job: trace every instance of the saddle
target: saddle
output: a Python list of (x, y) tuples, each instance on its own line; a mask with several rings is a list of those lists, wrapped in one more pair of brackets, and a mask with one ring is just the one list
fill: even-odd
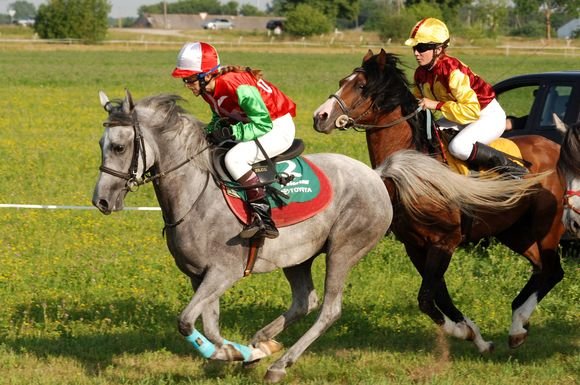
[[(262, 185), (266, 186), (268, 192), (272, 192), (272, 189), (267, 187), (274, 183), (278, 183), (284, 186), (294, 178), (293, 175), (277, 172), (275, 165), (280, 162), (298, 157), (303, 152), (305, 147), (304, 142), (300, 139), (294, 139), (290, 147), (282, 153), (270, 159), (261, 146), (258, 140), (256, 140), (257, 145), (265, 156), (266, 160), (253, 164), (252, 169), (258, 176)], [(239, 142), (228, 140), (215, 147), (212, 156), (212, 160), (214, 168), (220, 180), (226, 183), (230, 187), (238, 184), (232, 177), (225, 166), (225, 154), (234, 146)]]
[[(436, 135), (439, 140), (439, 144), (444, 162), (447, 163), (450, 169), (455, 172), (462, 175), (468, 175), (481, 172), (479, 169), (471, 169), (466, 161), (461, 160), (455, 157), (449, 152), (448, 145), (449, 143), (457, 133), (457, 131), (450, 129), (446, 129), (442, 130), (435, 126), (435, 131)], [(521, 151), (514, 142), (506, 138), (498, 138), (489, 144), (490, 147), (502, 152), (511, 160), (526, 168), (528, 164), (522, 157)]]

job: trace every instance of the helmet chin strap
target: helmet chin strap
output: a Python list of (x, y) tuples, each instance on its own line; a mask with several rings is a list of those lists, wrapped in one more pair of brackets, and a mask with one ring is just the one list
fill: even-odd
[(200, 94), (206, 93), (206, 87), (207, 83), (205, 79), (206, 75), (214, 73), (214, 72), (220, 68), (220, 64), (219, 64), (214, 67), (208, 71), (197, 74), (197, 78), (199, 82), (200, 86)]
[(438, 48), (442, 47), (442, 45), (439, 46), (435, 47), (433, 50), (432, 60), (427, 64), (422, 66), (424, 68), (428, 71), (431, 71), (433, 68), (437, 60), (443, 53), (443, 48), (439, 54), (436, 54), (435, 51)]
[(206, 87), (207, 83), (205, 79), (205, 73), (201, 73), (197, 75), (197, 78), (199, 82), (200, 88), (200, 93), (202, 94), (206, 93)]
[[(424, 68), (429, 71), (433, 69), (434, 66), (437, 59), (444, 53), (444, 49), (448, 46), (449, 42), (449, 38), (442, 43), (438, 44), (433, 50), (433, 56), (431, 61), (426, 65), (422, 66)], [(438, 54), (435, 53), (435, 50), (439, 48), (441, 48), (441, 52)]]

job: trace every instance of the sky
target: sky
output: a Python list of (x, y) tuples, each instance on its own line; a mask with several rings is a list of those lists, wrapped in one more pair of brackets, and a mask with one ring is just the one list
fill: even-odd
[[(132, 17), (136, 18), (138, 15), (138, 9), (143, 5), (159, 4), (163, 0), (108, 0), (112, 5), (110, 16), (114, 18), (128, 17)], [(270, 0), (236, 0), (240, 4), (244, 4), (248, 3), (263, 9), (266, 2)], [(0, 0), (0, 13), (5, 13), (9, 4), (13, 3), (16, 0)], [(39, 4), (47, 3), (47, 0), (24, 0), (34, 4), (38, 8)], [(168, 0), (168, 3), (174, 2), (177, 0)]]

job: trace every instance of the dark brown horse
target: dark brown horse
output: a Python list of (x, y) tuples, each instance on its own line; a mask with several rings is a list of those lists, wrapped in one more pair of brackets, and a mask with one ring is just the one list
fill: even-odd
[[(425, 111), (419, 111), (416, 99), (411, 92), (398, 57), (383, 50), (375, 56), (370, 49), (363, 59), (362, 65), (340, 81), (339, 90), (317, 109), (314, 115), (314, 128), (321, 133), (329, 133), (334, 129), (354, 128), (365, 132), (372, 168), (379, 168), (395, 209), (392, 229), (397, 238), (404, 243), (408, 256), (423, 278), (418, 297), (419, 308), (448, 334), (466, 340), (473, 340), (481, 353), (493, 349), (493, 344), (483, 340), (476, 325), (459, 311), (453, 303), (445, 283), (444, 274), (457, 247), (465, 242), (476, 242), (485, 237), (494, 236), (511, 249), (527, 258), (533, 266), (532, 275), (512, 303), (512, 321), (509, 333), (509, 345), (513, 348), (520, 346), (527, 337), (529, 319), (536, 306), (563, 277), (557, 247), (563, 232), (562, 217), (562, 201), (565, 185), (557, 168), (560, 146), (538, 135), (513, 138), (525, 159), (531, 163), (529, 169), (532, 177), (541, 182), (528, 190), (529, 194), (509, 209), (484, 210), (483, 206), (466, 209), (461, 202), (451, 202), (449, 207), (437, 207), (427, 204), (420, 205), (421, 195), (415, 199), (415, 212), (411, 211), (407, 195), (415, 193), (412, 185), (403, 191), (402, 179), (394, 178), (389, 161), (397, 151), (405, 149), (417, 150), (443, 160), (435, 133), (430, 140), (426, 128), (427, 115)], [(433, 182), (441, 182), (442, 175), (433, 174), (428, 176)], [(474, 177), (459, 176), (467, 182)], [(445, 186), (445, 181), (432, 191)]]

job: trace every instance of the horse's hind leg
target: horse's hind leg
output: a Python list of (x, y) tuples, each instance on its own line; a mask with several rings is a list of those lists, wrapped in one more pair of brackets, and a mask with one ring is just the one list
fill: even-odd
[(289, 309), (266, 326), (259, 330), (253, 337), (251, 341), (251, 345), (258, 347), (260, 342), (268, 342), (283, 331), (290, 325), (305, 316), (318, 307), (318, 300), (312, 278), (311, 269), (314, 257), (301, 264), (283, 269), (285, 275), (291, 287), (292, 295), (292, 303)]
[(556, 250), (544, 250), (542, 253), (542, 261), (540, 264), (534, 263), (533, 259), (529, 258), (534, 266), (534, 270), (530, 278), (522, 290), (512, 302), (512, 322), (509, 333), (509, 344), (510, 348), (516, 348), (522, 345), (528, 336), (529, 320), (538, 303), (542, 300), (555, 285), (563, 279), (564, 272), (561, 266), (559, 257)]

